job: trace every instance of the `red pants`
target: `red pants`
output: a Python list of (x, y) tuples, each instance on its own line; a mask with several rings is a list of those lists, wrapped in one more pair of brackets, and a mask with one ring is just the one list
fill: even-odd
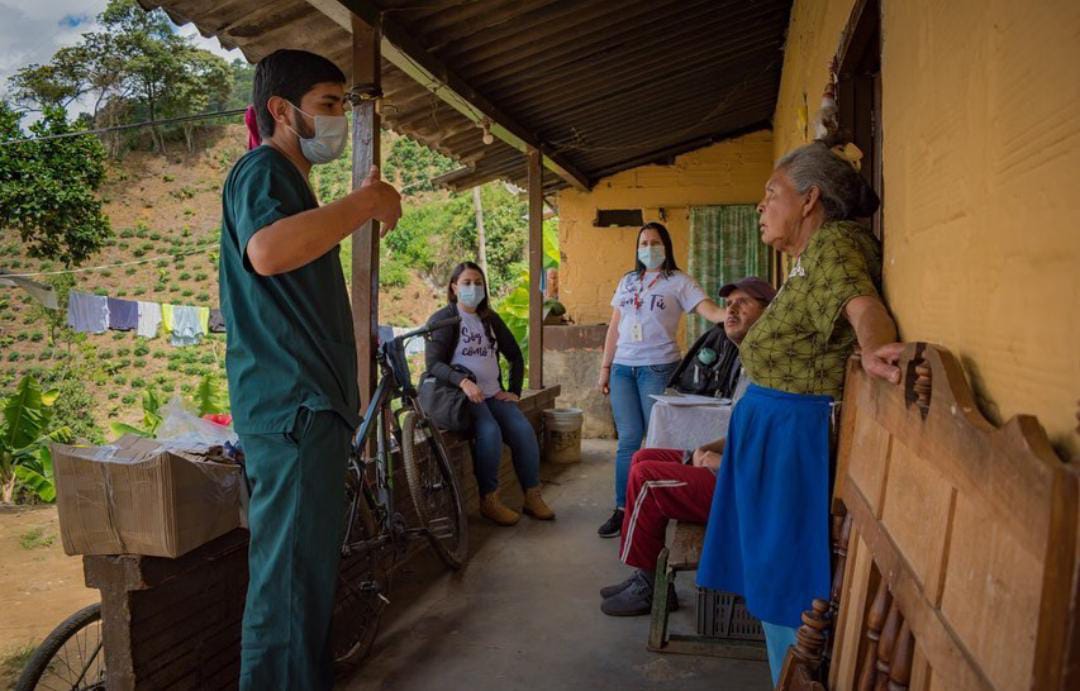
[(664, 546), (667, 523), (671, 519), (701, 524), (707, 523), (715, 484), (715, 475), (710, 469), (682, 464), (683, 450), (648, 448), (637, 451), (633, 456), (628, 483), (626, 507), (622, 529), (622, 544), (619, 558), (626, 564), (649, 571), (655, 570), (658, 554)]

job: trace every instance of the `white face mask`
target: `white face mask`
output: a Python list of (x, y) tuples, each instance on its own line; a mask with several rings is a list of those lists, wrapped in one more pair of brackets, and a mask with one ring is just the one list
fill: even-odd
[(485, 291), (482, 285), (472, 284), (465, 285), (459, 284), (457, 287), (457, 293), (458, 301), (465, 306), (471, 309), (476, 309), (483, 300), (485, 296)]
[(666, 257), (664, 246), (654, 245), (650, 245), (638, 248), (638, 259), (649, 270), (654, 270), (663, 265)]
[(298, 138), (302, 154), (311, 164), (320, 164), (332, 161), (339, 157), (344, 150), (348, 137), (348, 124), (346, 116), (335, 116), (311, 115), (290, 103), (295, 110), (311, 118), (314, 122), (314, 136), (310, 138), (304, 138), (296, 131), (290, 128)]

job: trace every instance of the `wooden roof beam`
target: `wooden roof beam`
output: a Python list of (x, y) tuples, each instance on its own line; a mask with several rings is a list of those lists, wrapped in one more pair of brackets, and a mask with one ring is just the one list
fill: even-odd
[(479, 125), (485, 118), (491, 122), (489, 129), (493, 136), (524, 154), (531, 148), (542, 150), (544, 166), (576, 189), (587, 190), (591, 187), (589, 179), (563, 156), (552, 152), (532, 133), (491, 102), (430, 52), (400, 24), (390, 16), (384, 16), (381, 8), (367, 0), (305, 0), (348, 32), (352, 31), (351, 12), (370, 25), (382, 27), (382, 57), (406, 74), (452, 108)]

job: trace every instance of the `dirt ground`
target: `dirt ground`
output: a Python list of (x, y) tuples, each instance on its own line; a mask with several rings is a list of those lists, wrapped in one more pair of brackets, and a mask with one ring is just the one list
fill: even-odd
[[(99, 591), (86, 588), (83, 581), (82, 558), (65, 556), (61, 544), (56, 506), (34, 507), (0, 508), (0, 613), (0, 663), (17, 652), (36, 645), (57, 625), (75, 611), (97, 600)], [(12, 680), (4, 678), (3, 664), (0, 665), (0, 688), (8, 688)]]

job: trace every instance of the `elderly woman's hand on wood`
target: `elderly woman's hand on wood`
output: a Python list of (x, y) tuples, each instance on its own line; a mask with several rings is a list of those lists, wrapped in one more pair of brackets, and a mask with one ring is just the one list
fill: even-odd
[(894, 384), (899, 384), (901, 380), (901, 371), (897, 365), (900, 355), (905, 347), (905, 343), (897, 342), (881, 346), (869, 352), (865, 351), (860, 354), (863, 369), (869, 374)]

